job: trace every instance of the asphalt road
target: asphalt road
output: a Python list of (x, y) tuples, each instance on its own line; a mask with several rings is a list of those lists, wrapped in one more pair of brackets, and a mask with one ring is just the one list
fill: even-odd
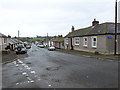
[(28, 51), (28, 57), (17, 59), (19, 60), (9, 63), (8, 63), (2, 66), (2, 70), (3, 88), (117, 88), (118, 86), (118, 62), (113, 60), (101, 60), (99, 59), (86, 57), (67, 54), (55, 51), (48, 51), (47, 49), (43, 48), (39, 48), (32, 44), (32, 48)]

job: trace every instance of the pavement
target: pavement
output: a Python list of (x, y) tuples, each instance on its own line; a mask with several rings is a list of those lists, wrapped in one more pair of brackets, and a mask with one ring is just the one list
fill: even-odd
[(56, 49), (56, 51), (57, 51), (69, 54), (82, 56), (92, 58), (105, 59), (117, 60), (120, 61), (120, 55), (110, 55), (96, 54), (91, 52), (87, 52), (75, 50), (68, 50), (60, 49)]
[(32, 44), (32, 48), (29, 50), (28, 51), (28, 56), (26, 57), (22, 57), (22, 55), (12, 62), (7, 63), (2, 66), (2, 76), (3, 82), (2, 80), (3, 88), (117, 88), (118, 86), (118, 65), (119, 61), (116, 59), (117, 60), (107, 59), (98, 59), (98, 58), (82, 56), (70, 54), (65, 53), (56, 51), (48, 51), (48, 50), (44, 48), (40, 48)]

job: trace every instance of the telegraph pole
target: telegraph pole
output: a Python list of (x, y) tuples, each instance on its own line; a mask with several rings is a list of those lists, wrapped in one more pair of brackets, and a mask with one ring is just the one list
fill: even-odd
[(117, 55), (116, 51), (117, 53), (117, 0), (116, 0), (115, 5), (115, 46), (114, 55)]
[(47, 34), (47, 47), (49, 47), (49, 43), (48, 36), (48, 32)]
[(18, 31), (18, 45), (19, 43), (19, 29)]

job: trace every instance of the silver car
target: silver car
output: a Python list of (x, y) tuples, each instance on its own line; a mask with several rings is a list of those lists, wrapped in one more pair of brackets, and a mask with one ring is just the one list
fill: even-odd
[(22, 44), (18, 45), (16, 47), (16, 54), (22, 53), (26, 54), (24, 53), (27, 53), (27, 51), (26, 47)]
[(52, 51), (50, 50), (56, 50), (54, 46), (50, 46), (49, 45), (48, 50)]

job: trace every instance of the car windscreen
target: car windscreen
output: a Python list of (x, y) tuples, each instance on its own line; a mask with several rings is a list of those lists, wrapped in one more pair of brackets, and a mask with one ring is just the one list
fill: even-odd
[(23, 45), (19, 45), (16, 47), (25, 47)]

